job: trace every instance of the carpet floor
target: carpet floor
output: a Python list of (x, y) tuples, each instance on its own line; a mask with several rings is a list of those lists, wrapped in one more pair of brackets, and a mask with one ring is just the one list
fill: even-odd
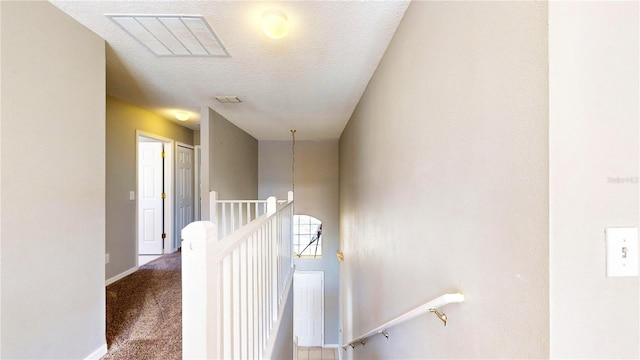
[(106, 332), (108, 352), (102, 359), (107, 360), (134, 359), (142, 360), (149, 359), (182, 359), (181, 253), (177, 252), (161, 257), (141, 267), (134, 273), (108, 286), (106, 290)]

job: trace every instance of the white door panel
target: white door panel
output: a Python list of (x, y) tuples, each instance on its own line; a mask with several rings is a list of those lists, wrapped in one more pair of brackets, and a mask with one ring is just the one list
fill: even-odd
[(193, 149), (188, 148), (181, 146), (177, 146), (176, 183), (176, 194), (177, 198), (176, 203), (176, 236), (173, 237), (177, 243), (173, 245), (176, 249), (180, 246), (181, 238), (181, 231), (185, 226), (194, 221), (194, 181), (193, 177), (194, 171), (194, 153)]
[(294, 336), (297, 337), (299, 346), (323, 346), (323, 272), (319, 271), (317, 272), (295, 272), (294, 277)]
[(163, 253), (163, 241), (162, 237), (163, 227), (163, 202), (162, 198), (163, 186), (163, 160), (162, 156), (163, 144), (159, 142), (138, 142), (139, 156), (139, 187), (138, 192), (139, 196), (138, 213), (139, 224), (138, 231), (138, 240), (139, 238), (138, 250), (139, 254), (150, 255), (159, 255)]

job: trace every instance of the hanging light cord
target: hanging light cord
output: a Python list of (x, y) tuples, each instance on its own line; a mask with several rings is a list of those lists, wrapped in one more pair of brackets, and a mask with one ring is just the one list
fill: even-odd
[(290, 130), (292, 135), (292, 184), (292, 191), (295, 195), (295, 135), (296, 131), (297, 130), (294, 129)]

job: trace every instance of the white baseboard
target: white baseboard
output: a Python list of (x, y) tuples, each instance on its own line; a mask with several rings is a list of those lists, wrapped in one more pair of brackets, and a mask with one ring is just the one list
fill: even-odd
[(108, 351), (107, 344), (105, 343), (85, 358), (85, 360), (97, 360), (106, 355)]
[(138, 267), (136, 266), (124, 272), (106, 280), (106, 282), (105, 286), (107, 286), (131, 274), (137, 271), (138, 269)]

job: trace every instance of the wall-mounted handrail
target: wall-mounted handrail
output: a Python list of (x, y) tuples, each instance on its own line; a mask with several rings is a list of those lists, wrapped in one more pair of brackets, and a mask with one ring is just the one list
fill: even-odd
[(433, 312), (443, 321), (446, 327), (446, 315), (438, 312), (437, 309), (443, 306), (454, 303), (460, 303), (465, 301), (465, 296), (461, 293), (456, 293), (452, 294), (447, 294), (440, 296), (421, 305), (367, 332), (362, 335), (355, 338), (342, 347), (346, 350), (348, 346), (354, 347), (359, 344), (364, 345), (366, 339), (377, 334), (381, 334), (388, 338), (389, 336), (387, 330), (392, 327), (426, 313)]

